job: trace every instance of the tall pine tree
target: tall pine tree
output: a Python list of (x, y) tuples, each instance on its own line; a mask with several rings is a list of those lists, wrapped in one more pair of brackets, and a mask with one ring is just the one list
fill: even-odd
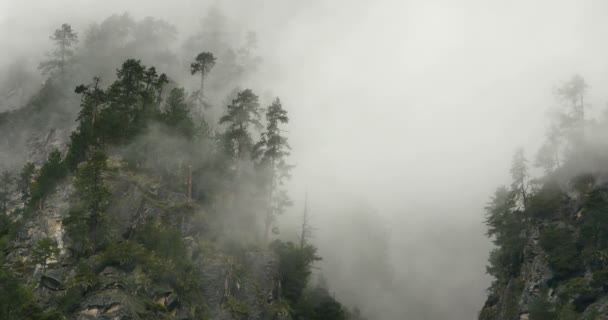
[(39, 67), (42, 71), (43, 74), (50, 74), (57, 71), (62, 75), (64, 74), (67, 63), (74, 57), (74, 52), (73, 48), (78, 41), (77, 33), (73, 31), (70, 25), (65, 23), (51, 35), (50, 39), (55, 42), (56, 49), (49, 55), (49, 60), (41, 63)]
[(268, 239), (271, 227), (275, 222), (277, 215), (285, 211), (286, 206), (291, 205), (291, 201), (283, 187), (284, 180), (289, 177), (289, 173), (291, 166), (286, 163), (286, 158), (289, 154), (290, 147), (287, 139), (281, 132), (280, 125), (288, 123), (289, 119), (286, 111), (282, 107), (280, 100), (276, 98), (271, 105), (267, 108), (266, 117), (267, 122), (266, 131), (262, 133), (261, 139), (254, 147), (254, 154), (259, 160), (263, 178), (267, 199), (267, 210), (265, 220), (265, 237)]

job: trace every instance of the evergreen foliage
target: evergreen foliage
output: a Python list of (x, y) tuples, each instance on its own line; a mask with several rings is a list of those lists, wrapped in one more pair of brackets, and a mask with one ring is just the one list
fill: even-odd
[(56, 149), (50, 153), (47, 160), (43, 165), (31, 188), (30, 206), (37, 206), (42, 209), (42, 202), (47, 195), (54, 190), (57, 184), (67, 173), (66, 168), (62, 160), (60, 151)]
[(223, 135), (225, 142), (226, 151), (236, 162), (246, 159), (251, 153), (253, 145), (253, 139), (250, 130), (251, 127), (258, 129), (262, 127), (260, 120), (260, 106), (258, 100), (258, 96), (253, 93), (251, 89), (246, 89), (237, 93), (237, 97), (227, 107), (226, 114), (220, 118), (220, 124), (226, 124), (227, 128)]
[(19, 174), (18, 180), (17, 182), (17, 186), (20, 192), (21, 198), (22, 203), (23, 201), (23, 206), (25, 207), (31, 197), (32, 180), (34, 176), (35, 172), (35, 166), (32, 162), (27, 162), (23, 167)]
[(310, 276), (313, 263), (322, 259), (316, 253), (316, 248), (310, 244), (303, 247), (296, 246), (291, 242), (284, 242), (276, 240), (269, 246), (275, 251), (279, 257), (280, 262), (279, 267), (279, 272), (281, 276), (281, 286), (283, 290), (283, 296), (294, 305), (299, 302), (303, 292), (307, 285)]
[(49, 55), (49, 60), (42, 62), (39, 67), (42, 71), (43, 74), (50, 74), (57, 71), (62, 75), (65, 73), (66, 64), (74, 57), (74, 52), (73, 47), (78, 41), (78, 37), (76, 32), (74, 32), (69, 24), (65, 23), (51, 35), (50, 39), (55, 42), (56, 49), (51, 53)]
[[(257, 236), (275, 226), (275, 219), (291, 202), (283, 186), (291, 168), (287, 160), (290, 149), (283, 127), (290, 120), (277, 97), (265, 111), (265, 124), (262, 123), (259, 97), (249, 89), (239, 91), (219, 119), (219, 129), (205, 121), (207, 115), (194, 112), (186, 91), (170, 81), (167, 76), (133, 58), (126, 59), (116, 71), (116, 79), (107, 85), (97, 76), (90, 83), (78, 85), (69, 98), (63, 87), (73, 87), (83, 76), (103, 75), (105, 79), (112, 79), (110, 63), (93, 74), (89, 64), (96, 59), (108, 61), (103, 55), (104, 49), (132, 53), (129, 49), (119, 47), (114, 40), (143, 45), (144, 40), (149, 41), (150, 51), (174, 33), (169, 26), (149, 17), (139, 23), (124, 15), (112, 17), (100, 25), (94, 25), (86, 32), (83, 47), (75, 51), (79, 36), (66, 23), (51, 36), (57, 48), (40, 68), (51, 77), (29, 105), (17, 114), (25, 119), (32, 110), (41, 114), (32, 123), (43, 124), (49, 115), (76, 121), (76, 128), (70, 135), (66, 150), (53, 149), (43, 163), (26, 162), (17, 176), (7, 172), (0, 175), (0, 262), (2, 262), (24, 224), (53, 210), (62, 210), (66, 254), (59, 255), (58, 243), (52, 238), (45, 237), (36, 242), (27, 254), (43, 270), (73, 266), (64, 284), (65, 294), (46, 297), (45, 304), (57, 303), (57, 311), (44, 312), (38, 307), (30, 290), (20, 284), (23, 280), (0, 267), (0, 319), (64, 319), (64, 314), (71, 317), (82, 307), (81, 302), (99, 290), (105, 290), (101, 281), (108, 266), (117, 269), (129, 279), (120, 289), (142, 301), (148, 311), (168, 317), (167, 310), (151, 302), (150, 292), (158, 287), (171, 288), (179, 297), (180, 310), (186, 310), (188, 319), (207, 319), (206, 303), (201, 288), (200, 264), (204, 250), (186, 246), (186, 242), (208, 242), (227, 230), (213, 230), (206, 220), (210, 216), (216, 220), (222, 212), (229, 211), (238, 219), (250, 219), (249, 231)], [(351, 314), (324, 288), (310, 289), (310, 280), (314, 262), (320, 260), (316, 248), (304, 241), (299, 246), (289, 242), (274, 241), (270, 247), (279, 257), (282, 293), (278, 304), (291, 312), (295, 319), (347, 319)], [(127, 184), (141, 192), (142, 203), (127, 227), (119, 224), (113, 200), (124, 200), (117, 190)], [(191, 66), (191, 74), (201, 74), (199, 97), (203, 97), (203, 83), (218, 59), (210, 52), (201, 52)], [(247, 45), (235, 54), (254, 65), (255, 35), (249, 35)], [(63, 199), (63, 193), (55, 194), (57, 186), (75, 187), (66, 209), (54, 205)], [(224, 250), (231, 259), (242, 259), (250, 249), (236, 240), (238, 251)], [(15, 219), (8, 215), (18, 209), (13, 202), (18, 192), (26, 214)], [(244, 68), (229, 59), (220, 62), (224, 76), (227, 67)], [(0, 126), (10, 125), (13, 114), (0, 114)], [(63, 105), (77, 104), (78, 96), (80, 107), (77, 115), (64, 109)], [(263, 212), (264, 232), (253, 227), (258, 221)], [(242, 186), (242, 192), (234, 192), (234, 183)], [(54, 259), (59, 259), (58, 265), (47, 266)], [(42, 207), (49, 198), (49, 209)], [(167, 54), (164, 61), (171, 62), (172, 58)], [(24, 263), (26, 272), (33, 267)], [(231, 70), (241, 75), (245, 70)], [(60, 126), (71, 126), (66, 120)]]
[(57, 246), (56, 241), (49, 237), (44, 237), (37, 242), (33, 248), (32, 251), (33, 262), (41, 265), (42, 270), (45, 271), (47, 266), (48, 260), (56, 257), (60, 252)]

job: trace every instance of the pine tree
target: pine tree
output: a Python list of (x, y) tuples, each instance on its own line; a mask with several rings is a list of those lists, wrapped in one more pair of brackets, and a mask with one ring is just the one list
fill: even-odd
[(215, 65), (216, 59), (212, 53), (208, 52), (202, 52), (195, 57), (195, 62), (191, 63), (191, 74), (194, 75), (200, 72), (201, 76), (200, 97), (204, 97), (204, 83), (205, 77), (210, 71), (213, 67)]
[(94, 250), (100, 242), (101, 226), (103, 219), (102, 215), (109, 205), (110, 191), (105, 185), (104, 176), (108, 170), (107, 163), (107, 155), (100, 149), (95, 149), (91, 154), (88, 160), (79, 169), (76, 175), (75, 184), (75, 188), (82, 201), (87, 212), (87, 219), (89, 232), (91, 236), (91, 240)]
[(13, 190), (13, 177), (10, 171), (3, 171), (0, 175), (0, 210), (2, 214), (7, 214), (9, 205), (10, 204), (11, 194)]
[(117, 79), (106, 91), (105, 95), (107, 103), (99, 115), (100, 123), (95, 126), (103, 142), (112, 143), (127, 141), (142, 131), (148, 120), (157, 116), (160, 111), (158, 105), (160, 101), (163, 88), (169, 81), (165, 74), (158, 75), (154, 68), (147, 69), (139, 60), (127, 59), (117, 71)]
[(160, 102), (163, 87), (169, 82), (168, 77), (164, 74), (159, 75), (154, 67), (151, 67), (143, 72), (144, 78), (143, 77), (144, 88), (141, 94), (142, 96), (142, 111), (143, 115), (149, 117), (159, 111), (156, 107), (158, 107)]
[(498, 247), (491, 252), (487, 272), (495, 277), (500, 281), (505, 281), (510, 277), (518, 274), (522, 262), (524, 241), (520, 236), (523, 225), (523, 217), (520, 211), (516, 210), (515, 193), (503, 186), (498, 188), (495, 193), (490, 202), (486, 207), (486, 224), (488, 228), (487, 235), (493, 238), (493, 243)]
[(32, 162), (27, 162), (24, 166), (19, 174), (17, 185), (21, 194), (21, 199), (24, 209), (31, 196), (31, 192), (32, 180), (34, 176), (35, 170), (35, 166)]
[(43, 74), (48, 74), (57, 69), (62, 76), (65, 72), (66, 65), (74, 56), (74, 52), (73, 47), (78, 41), (77, 33), (73, 31), (70, 25), (65, 22), (61, 27), (54, 32), (50, 39), (55, 42), (56, 49), (50, 55), (50, 60), (41, 63), (39, 67), (42, 70)]
[(237, 163), (245, 159), (251, 151), (253, 145), (252, 138), (248, 128), (253, 127), (258, 129), (261, 128), (259, 108), (258, 96), (254, 94), (252, 90), (248, 89), (238, 92), (237, 96), (227, 108), (226, 114), (220, 118), (220, 124), (228, 124), (224, 136), (228, 147), (228, 151), (232, 157)]
[(65, 161), (67, 166), (71, 171), (75, 171), (79, 163), (85, 160), (87, 150), (92, 146), (97, 146), (101, 145), (103, 141), (99, 136), (99, 131), (96, 127), (96, 122), (99, 127), (98, 117), (106, 98), (106, 93), (99, 87), (100, 78), (94, 76), (92, 84), (86, 85), (80, 85), (76, 87), (75, 92), (81, 95), (81, 108), (77, 120), (79, 123), (77, 128), (71, 135), (68, 150)]
[(44, 237), (37, 242), (34, 246), (32, 250), (32, 255), (34, 263), (40, 264), (43, 272), (46, 270), (48, 259), (56, 257), (60, 252), (57, 245), (56, 241), (49, 237)]
[(163, 121), (169, 126), (173, 128), (178, 132), (188, 138), (192, 138), (195, 132), (194, 124), (190, 113), (190, 109), (186, 101), (186, 96), (183, 88), (174, 88), (166, 99), (165, 106), (162, 116)]
[(42, 167), (38, 176), (32, 186), (31, 197), (32, 204), (37, 204), (39, 209), (42, 209), (42, 201), (45, 196), (54, 189), (59, 180), (65, 176), (66, 170), (61, 158), (61, 154), (59, 150), (56, 149), (50, 153), (48, 159)]
[(289, 119), (287, 115), (287, 111), (283, 109), (280, 101), (277, 97), (274, 102), (267, 109), (266, 116), (267, 124), (266, 131), (262, 133), (261, 139), (253, 148), (255, 157), (259, 159), (267, 198), (267, 211), (265, 219), (265, 237), (268, 239), (271, 227), (275, 222), (277, 215), (283, 213), (287, 206), (291, 205), (291, 201), (283, 187), (284, 180), (289, 177), (289, 173), (291, 166), (286, 163), (286, 158), (289, 154), (290, 147), (286, 138), (281, 134), (280, 124), (284, 124), (288, 123)]

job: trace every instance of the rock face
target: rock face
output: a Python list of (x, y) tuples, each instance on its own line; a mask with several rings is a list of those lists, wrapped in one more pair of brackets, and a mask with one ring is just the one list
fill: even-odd
[[(519, 276), (515, 278), (510, 279), (507, 284), (499, 288), (498, 292), (491, 293), (488, 297), (480, 313), (479, 319), (486, 320), (524, 320), (529, 319), (530, 313), (530, 305), (539, 295), (541, 287), (545, 286), (553, 277), (553, 273), (548, 265), (546, 253), (539, 244), (540, 229), (546, 226), (532, 225), (521, 234), (526, 237), (527, 242), (524, 248), (524, 254)], [(549, 299), (556, 299), (554, 292), (549, 291)]]
[[(185, 195), (161, 190), (156, 178), (120, 171), (120, 160), (112, 162), (117, 172), (109, 181), (113, 201), (111, 207), (107, 210), (108, 218), (113, 220), (121, 228), (118, 233), (127, 237), (145, 223), (159, 217), (165, 217), (170, 224), (181, 230), (188, 255), (195, 263), (195, 272), (201, 281), (200, 292), (206, 302), (206, 318), (218, 320), (245, 319), (267, 320), (288, 319), (286, 313), (278, 306), (280, 290), (277, 256), (272, 252), (256, 249), (246, 250), (236, 255), (214, 250), (201, 253), (201, 248), (195, 237), (205, 230), (198, 227), (194, 217), (181, 212), (188, 200)], [(56, 187), (56, 191), (43, 202), (39, 211), (25, 220), (24, 226), (7, 257), (7, 265), (31, 285), (35, 286), (34, 293), (43, 307), (52, 308), (69, 297), (72, 284), (78, 268), (67, 248), (73, 240), (68, 238), (61, 222), (68, 213), (73, 192), (72, 179), (68, 178)], [(97, 319), (194, 319), (185, 304), (186, 297), (181, 297), (175, 289), (151, 283), (142, 284), (140, 268), (126, 271), (109, 265), (102, 270), (96, 272), (96, 281), (74, 305), (70, 313), (74, 319), (82, 320)], [(60, 250), (59, 258), (49, 262), (45, 271), (40, 266), (32, 264), (32, 249), (38, 240), (48, 236), (55, 240)], [(199, 219), (206, 214), (201, 208), (187, 207), (189, 212), (196, 211)], [(93, 256), (89, 260), (93, 266), (99, 257)]]
[[(521, 262), (517, 275), (495, 282), (479, 315), (479, 320), (521, 320), (534, 319), (534, 312), (542, 308), (551, 317), (569, 319), (608, 319), (608, 285), (603, 275), (606, 269), (605, 248), (597, 247), (588, 244), (592, 233), (588, 227), (592, 220), (585, 222), (587, 211), (599, 209), (605, 215), (607, 202), (592, 199), (592, 194), (605, 200), (608, 195), (605, 185), (588, 187), (583, 193), (568, 195), (561, 204), (552, 207), (559, 213), (551, 213), (550, 218), (536, 219), (526, 218), (520, 237), (525, 243), (520, 257), (509, 257)], [(552, 233), (554, 237), (550, 238), (543, 243), (543, 236)], [(553, 251), (545, 251), (548, 242), (551, 246)], [(561, 269), (561, 274), (553, 270), (554, 265)], [(548, 319), (546, 315), (541, 319)]]

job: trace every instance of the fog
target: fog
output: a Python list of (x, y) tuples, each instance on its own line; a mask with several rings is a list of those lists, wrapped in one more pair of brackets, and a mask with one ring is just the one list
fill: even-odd
[[(316, 230), (314, 240), (325, 260), (319, 265), (336, 297), (350, 305), (356, 305), (372, 319), (474, 319), (483, 304), (491, 280), (484, 271), (491, 242), (485, 236), (483, 207), (497, 185), (509, 183), (509, 166), (514, 149), (523, 145), (531, 159), (543, 138), (549, 110), (557, 105), (552, 89), (575, 73), (581, 74), (590, 85), (589, 98), (592, 113), (599, 113), (608, 100), (604, 84), (608, 79), (608, 19), (608, 3), (601, 1), (510, 1), (454, 0), (302, 1), (287, 0), (215, 1), (145, 1), (125, 0), (87, 1), (0, 0), (0, 40), (3, 45), (0, 66), (3, 70), (20, 57), (35, 66), (51, 47), (47, 36), (65, 21), (80, 33), (92, 22), (101, 21), (112, 14), (127, 12), (137, 19), (152, 16), (174, 24), (183, 40), (200, 28), (200, 20), (211, 5), (219, 8), (235, 31), (256, 31), (262, 65), (240, 86), (261, 89), (260, 96), (279, 96), (290, 115), (289, 137), (293, 150), (290, 161), (295, 165), (289, 191), (296, 204), (281, 220), (287, 230), (296, 226), (302, 212), (304, 194), (308, 192), (310, 210)], [(386, 243), (386, 253), (378, 255), (377, 243)], [(389, 265), (374, 263), (384, 256)]]

